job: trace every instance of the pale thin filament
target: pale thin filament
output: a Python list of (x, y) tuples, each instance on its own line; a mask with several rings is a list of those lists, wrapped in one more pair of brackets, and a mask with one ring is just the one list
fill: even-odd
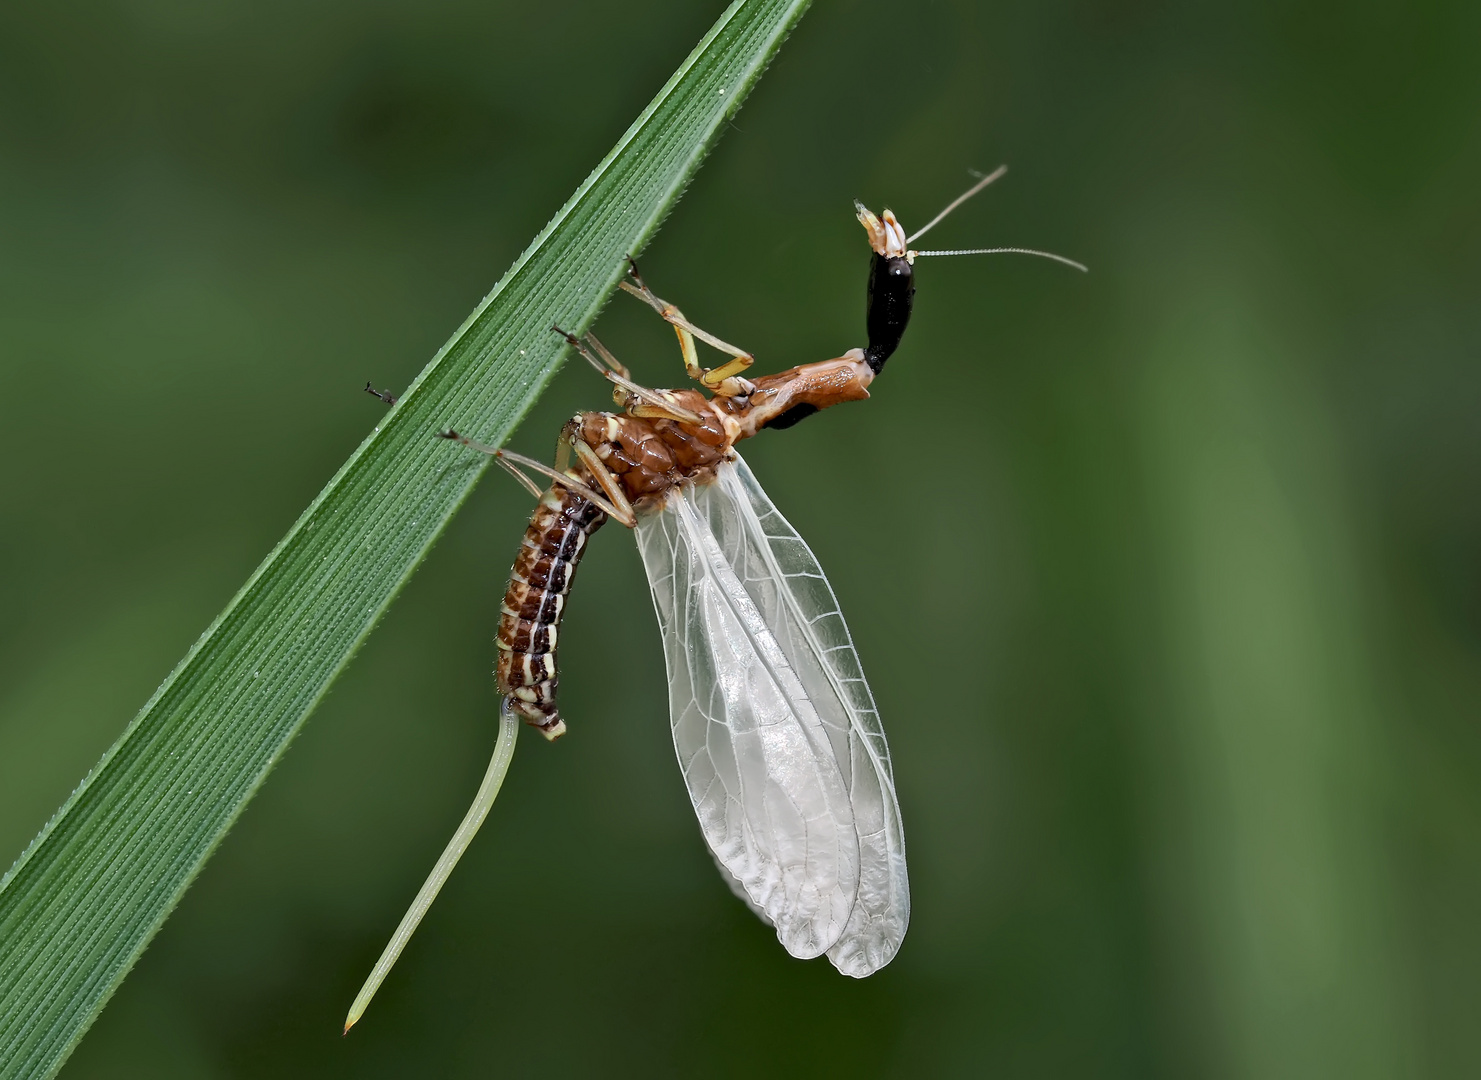
[(919, 251), (911, 253), (916, 257), (929, 256), (947, 256), (1004, 253), (1013, 253), (1037, 256), (1057, 261), (1084, 272), (1088, 272), (1088, 267), (1072, 259), (1049, 252), (1013, 247), (1000, 247), (998, 248), (931, 251)]
[(489, 767), (471, 806), (406, 913), (353, 1003), (344, 1026), (345, 1034), (359, 1020), (486, 817), (499, 791), (512, 758), (519, 726), (519, 719), (506, 707), (501, 710), (499, 731)]
[(914, 241), (923, 235), (946, 217), (956, 208), (1006, 173), (1007, 165), (1000, 165), (996, 170), (985, 176), (976, 184), (954, 200), (923, 227), (906, 239), (907, 244)]

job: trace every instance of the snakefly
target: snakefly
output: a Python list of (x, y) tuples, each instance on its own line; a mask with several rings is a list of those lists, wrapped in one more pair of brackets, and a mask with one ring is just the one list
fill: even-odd
[[(831, 405), (862, 399), (903, 336), (913, 308), (913, 260), (925, 255), (1021, 252), (1081, 265), (1048, 253), (1009, 248), (916, 252), (908, 244), (1005, 171), (1002, 167), (973, 186), (910, 238), (889, 209), (878, 216), (856, 203), (873, 252), (868, 285), (867, 347), (770, 375), (747, 378), (753, 356), (694, 325), (673, 305), (653, 294), (633, 264), (621, 288), (651, 306), (677, 333), (685, 368), (698, 388), (656, 390), (643, 387), (597, 338), (556, 331), (612, 384), (620, 411), (579, 413), (563, 426), (554, 467), (446, 430), (441, 436), (497, 458), (538, 500), (513, 566), (496, 638), (504, 734), (480, 794), (352, 1009), (346, 1030), (357, 1018), (486, 813), (506, 767), (518, 719), (554, 740), (567, 730), (556, 704), (558, 631), (573, 578), (588, 539), (611, 518), (635, 531), (664, 643), (675, 751), (705, 840), (729, 887), (771, 926), (789, 954), (803, 959), (824, 955), (844, 974), (862, 978), (891, 962), (907, 930), (909, 902), (902, 823), (883, 726), (835, 594), (811, 550), (768, 497), (734, 446), (764, 429), (786, 428)], [(716, 369), (700, 366), (696, 340), (729, 357)], [(527, 473), (549, 479), (543, 491)]]

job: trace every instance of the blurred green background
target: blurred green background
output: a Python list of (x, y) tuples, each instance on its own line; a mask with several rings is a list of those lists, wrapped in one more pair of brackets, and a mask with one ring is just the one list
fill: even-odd
[[(1474, 3), (817, 3), (644, 258), (646, 276), (698, 321), (778, 369), (861, 345), (867, 252), (853, 197), (919, 226), (982, 169), (1009, 162), (1009, 176), (932, 233), (932, 246), (1033, 245), (1085, 260), (1092, 275), (1014, 257), (922, 262), (915, 322), (872, 399), (756, 440), (747, 458), (830, 571), (887, 722), (909, 843), (914, 923), (897, 961), (866, 982), (790, 958), (719, 882), (689, 810), (668, 737), (660, 645), (634, 544), (613, 525), (590, 551), (562, 638), (569, 737), (552, 748), (526, 734), (492, 818), (354, 1036), (337, 1034), (349, 1001), (473, 793), (493, 736), (492, 631), (529, 497), (490, 473), (74, 1055), (66, 1077), (368, 1077), (525, 1075), (1468, 1076), (1481, 1072), (1481, 363), (1481, 8)], [(0, 559), (0, 864), (23, 847), (380, 415), (360, 385), (404, 387), (636, 115), (722, 8), (716, 3), (123, 1), (0, 7)], [(672, 336), (644, 308), (619, 297), (598, 328), (644, 382), (681, 382)], [(513, 443), (545, 458), (563, 417), (607, 400), (590, 371), (568, 366)]]

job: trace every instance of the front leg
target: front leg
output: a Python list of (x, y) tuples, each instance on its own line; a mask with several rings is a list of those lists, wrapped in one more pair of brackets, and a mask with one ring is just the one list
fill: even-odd
[[(622, 289), (644, 301), (676, 329), (687, 374), (708, 389), (722, 396), (738, 396), (750, 392), (750, 383), (737, 377), (754, 363), (754, 356), (701, 329), (687, 319), (677, 307), (655, 295), (642, 279), (635, 261), (629, 258), (631, 280), (618, 283)], [(695, 343), (696, 338), (734, 358), (714, 369), (703, 368), (699, 363)]]

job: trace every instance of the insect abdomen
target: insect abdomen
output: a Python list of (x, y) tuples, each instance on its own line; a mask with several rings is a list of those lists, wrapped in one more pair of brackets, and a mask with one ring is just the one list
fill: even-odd
[(496, 641), (498, 646), (497, 683), (508, 707), (553, 741), (566, 731), (555, 702), (558, 681), (556, 653), (560, 617), (588, 537), (606, 522), (608, 514), (582, 496), (558, 484), (545, 493), (532, 516), (514, 564), (504, 600)]

